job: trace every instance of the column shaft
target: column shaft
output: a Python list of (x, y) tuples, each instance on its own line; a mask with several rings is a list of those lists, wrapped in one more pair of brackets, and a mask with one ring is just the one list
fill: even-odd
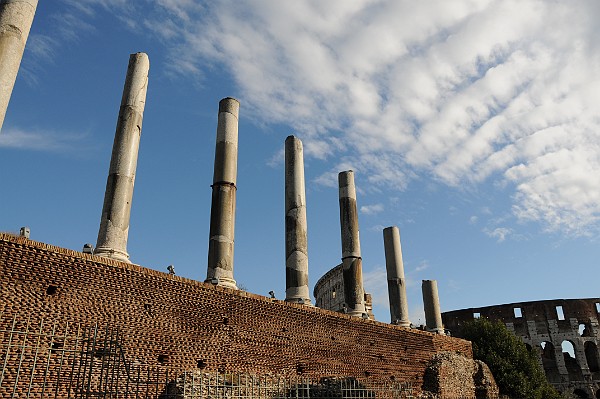
[(360, 247), (357, 204), (356, 201), (356, 191), (354, 181), (354, 171), (350, 171), (340, 172), (338, 176), (339, 188), (340, 221), (341, 231), (343, 273), (344, 289), (345, 301), (350, 315), (362, 317), (365, 312), (363, 280), (362, 275), (362, 261)]
[(219, 285), (238, 289), (233, 275), (236, 190), (238, 140), (239, 101), (232, 98), (223, 98), (219, 104), (219, 108), (217, 132), (212, 193), (211, 215), (209, 239), (207, 281), (217, 281)]
[(308, 283), (308, 263), (306, 206), (303, 152), (303, 146), (301, 140), (293, 136), (288, 136), (285, 142), (285, 202), (286, 258), (286, 301), (303, 303), (309, 305), (311, 304)]
[(38, 0), (0, 0), (0, 130), (1, 130), (17, 75), (36, 9)]
[(127, 252), (127, 245), (131, 208), (141, 132), (148, 83), (149, 61), (148, 56), (144, 53), (136, 53), (130, 55), (129, 63), (122, 98), (113, 146), (97, 243), (94, 254), (111, 258), (129, 263), (129, 256)]
[(437, 280), (422, 280), (422, 290), (426, 323), (427, 330), (433, 331), (444, 336), (444, 329), (441, 314), (437, 284)]
[(389, 301), (390, 307), (391, 323), (406, 327), (410, 327), (410, 322), (408, 312), (408, 307), (406, 291), (406, 284), (403, 264), (399, 230), (396, 226), (386, 227), (383, 231), (388, 287)]

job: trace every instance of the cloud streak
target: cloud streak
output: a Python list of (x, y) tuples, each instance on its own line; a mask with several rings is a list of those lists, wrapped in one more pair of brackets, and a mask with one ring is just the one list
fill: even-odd
[[(190, 0), (159, 0), (143, 24), (172, 47), (171, 69), (183, 76), (198, 74), (205, 67), (224, 66), (238, 85), (246, 111), (262, 122), (288, 124), (303, 138), (308, 156), (324, 159), (336, 158), (360, 171), (373, 187), (382, 186), (404, 189), (414, 179), (431, 179), (453, 187), (475, 186), (491, 179), (502, 184), (512, 200), (512, 213), (518, 220), (540, 222), (547, 230), (579, 235), (597, 229), (600, 207), (600, 121), (596, 111), (600, 98), (600, 52), (596, 38), (600, 32), (594, 18), (600, 11), (598, 2), (580, 0), (567, 4), (536, 0), (514, 1), (471, 0), (414, 2), (381, 0), (282, 3), (277, 1), (249, 2), (222, 1), (202, 7)], [(332, 186), (331, 170), (315, 181)], [(114, 8), (128, 9), (119, 1), (113, 1)]]
[(42, 130), (29, 131), (11, 128), (12, 129), (4, 129), (0, 135), (0, 148), (41, 151), (62, 152), (76, 151), (80, 152), (89, 150), (86, 145), (81, 145), (87, 134), (79, 134), (59, 133), (51, 131), (40, 131)]

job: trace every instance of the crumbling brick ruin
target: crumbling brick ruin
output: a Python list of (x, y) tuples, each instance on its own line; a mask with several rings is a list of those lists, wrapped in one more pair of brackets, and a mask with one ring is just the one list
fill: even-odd
[[(3, 288), (0, 307), (2, 326), (10, 326), (15, 315), (18, 323), (34, 325), (43, 318), (47, 325), (63, 326), (67, 323), (97, 323), (118, 328), (123, 356), (131, 363), (148, 365), (167, 371), (174, 377), (186, 371), (201, 369), (208, 370), (238, 371), (256, 374), (323, 376), (352, 376), (384, 381), (410, 381), (415, 395), (421, 394), (426, 369), (436, 353), (451, 352), (472, 360), (471, 342), (459, 339), (353, 317), (313, 307), (268, 298), (233, 289), (186, 279), (123, 262), (60, 248), (5, 234), (0, 234), (0, 282)], [(16, 384), (18, 392), (26, 392), (30, 381), (25, 369), (33, 354), (24, 363), (18, 355), (0, 358), (5, 370), (11, 370), (0, 384), (0, 397), (10, 397)], [(448, 379), (438, 385), (444, 388), (468, 385), (474, 397), (475, 386), (471, 375), (469, 381)], [(0, 335), (0, 350), (6, 354), (9, 337), (6, 327)], [(49, 343), (50, 347), (39, 353), (40, 358), (56, 356), (55, 344)], [(33, 379), (34, 397), (39, 397), (41, 380)], [(15, 383), (14, 375), (20, 366), (23, 377)], [(449, 397), (442, 388), (438, 397)]]
[(502, 305), (465, 309), (448, 312), (442, 314), (445, 327), (452, 331), (459, 331), (463, 322), (481, 317), (501, 321), (518, 336), (522, 338), (528, 348), (535, 351), (549, 381), (561, 392), (571, 392), (579, 398), (600, 398), (600, 359), (598, 349), (600, 337), (599, 315), (600, 311), (600, 298), (590, 298), (588, 299), (565, 299), (515, 303)]

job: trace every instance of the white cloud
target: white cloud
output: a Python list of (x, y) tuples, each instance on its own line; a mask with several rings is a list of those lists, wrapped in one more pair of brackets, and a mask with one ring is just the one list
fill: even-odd
[(498, 244), (499, 243), (504, 242), (507, 237), (514, 232), (513, 231), (513, 230), (509, 228), (505, 227), (498, 227), (492, 230), (488, 229), (487, 228), (483, 229), (483, 232), (490, 237), (497, 239)]
[[(477, 185), (491, 178), (513, 194), (513, 215), (520, 220), (542, 222), (547, 229), (582, 235), (597, 227), (600, 209), (600, 120), (597, 116), (597, 105), (600, 101), (600, 52), (596, 17), (600, 12), (600, 2), (576, 0), (567, 4), (534, 0), (470, 0), (414, 2), (390, 0), (281, 2), (273, 0), (258, 3), (223, 1), (200, 6), (191, 0), (159, 0), (145, 17), (144, 25), (172, 47), (172, 70), (184, 75), (197, 74), (207, 65), (225, 66), (239, 87), (245, 111), (261, 122), (289, 124), (303, 138), (307, 156), (350, 163), (365, 176), (372, 187), (383, 186), (403, 189), (415, 178), (431, 178), (451, 186)], [(127, 7), (123, 1), (114, 0), (102, 7), (130, 15), (135, 6)], [(332, 172), (328, 172), (315, 181), (333, 186)], [(84, 11), (99, 0), (87, 0), (79, 7)]]
[(13, 128), (9, 129), (3, 129), (0, 135), (0, 148), (10, 148), (26, 150), (45, 151), (68, 151), (76, 149), (79, 151), (87, 149), (80, 144), (87, 135), (83, 134), (59, 133), (52, 131), (28, 131)]
[(371, 226), (369, 229), (370, 231), (377, 232), (381, 233), (384, 229), (386, 227), (378, 223), (378, 225)]
[(474, 215), (469, 218), (469, 223), (471, 224), (475, 224), (477, 223), (479, 218), (477, 217), (479, 216)]
[(428, 267), (429, 269), (429, 263), (425, 260), (424, 260), (420, 262), (414, 270), (416, 272), (420, 272), (426, 270)]
[(373, 215), (384, 211), (384, 207), (383, 204), (377, 203), (379, 204), (365, 205), (361, 206), (359, 211), (363, 214), (369, 215)]

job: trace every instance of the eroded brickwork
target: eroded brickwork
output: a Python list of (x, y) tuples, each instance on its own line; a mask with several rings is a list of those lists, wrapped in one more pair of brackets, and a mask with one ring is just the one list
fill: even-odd
[(109, 324), (119, 329), (125, 357), (133, 362), (166, 367), (172, 375), (201, 366), (207, 370), (237, 371), (261, 374), (273, 373), (287, 375), (301, 374), (309, 376), (358, 376), (384, 380), (411, 381), (417, 392), (421, 389), (425, 367), (435, 353), (448, 350), (472, 357), (471, 342), (368, 320), (359, 319), (321, 309), (275, 300), (244, 292), (190, 280), (137, 266), (38, 243), (24, 238), (0, 234), (0, 282), (2, 286), (0, 309), (4, 316), (2, 322), (5, 326), (13, 313), (22, 318), (31, 317), (32, 324), (42, 317), (60, 322)]
[(485, 317), (491, 320), (500, 320), (536, 353), (549, 381), (560, 391), (574, 393), (578, 397), (600, 398), (600, 358), (598, 348), (600, 344), (600, 298), (588, 298), (586, 299), (567, 299), (526, 302), (451, 311), (442, 314), (444, 324), (449, 330), (459, 332), (462, 323), (477, 317)]

